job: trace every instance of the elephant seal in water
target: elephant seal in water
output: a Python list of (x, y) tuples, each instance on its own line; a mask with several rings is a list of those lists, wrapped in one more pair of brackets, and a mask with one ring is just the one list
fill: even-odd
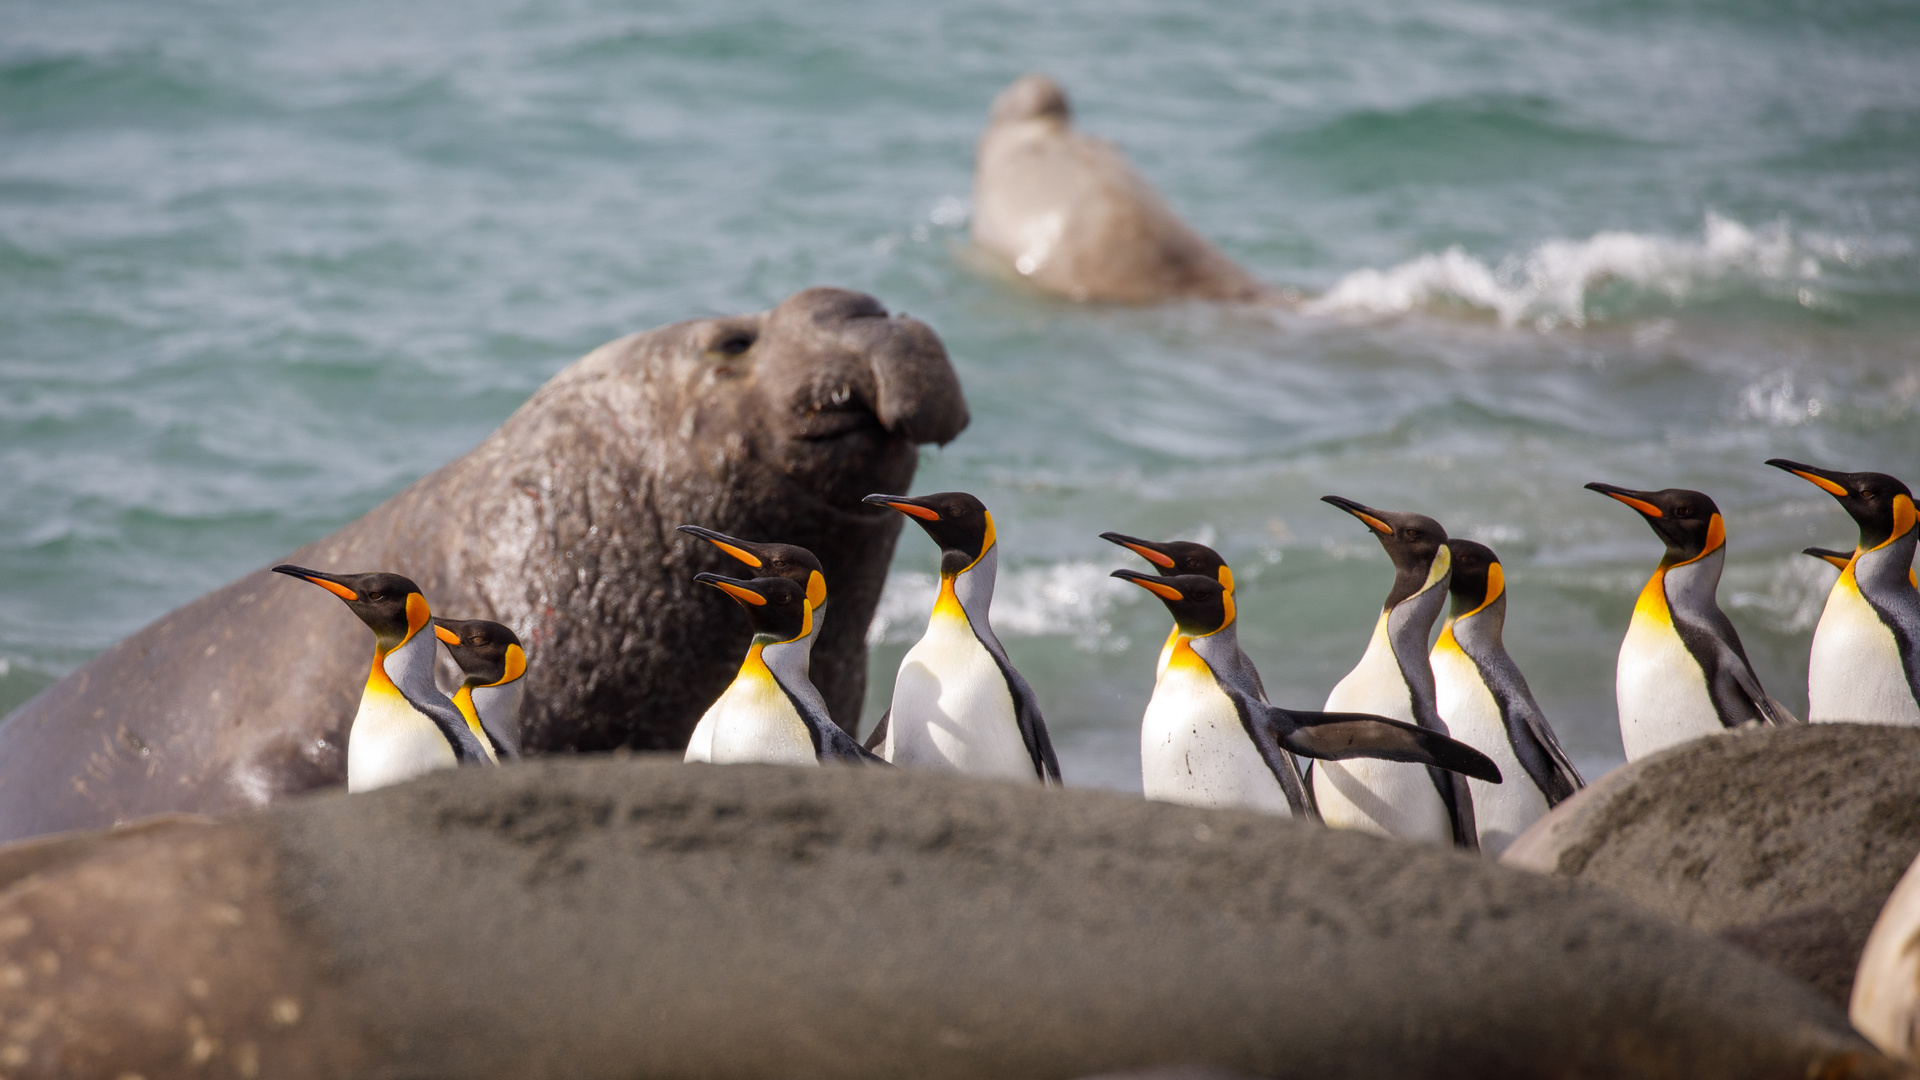
[(1141, 304), (1182, 299), (1254, 301), (1276, 296), (1185, 223), (1112, 144), (1074, 131), (1065, 91), (1049, 77), (1029, 73), (998, 94), (977, 147), (971, 232), (974, 245), (1011, 265), (1018, 274), (1043, 289), (1076, 300)]
[(1836, 1003), (1846, 1003), (1856, 964), (1882, 904), (1920, 850), (1920, 729), (1874, 725), (1822, 724), (1734, 732), (1699, 740), (1618, 768), (1535, 823), (1502, 856), (1506, 864), (1572, 877), (1607, 888), (1641, 905), (1734, 942), (1811, 983)]
[[(856, 292), (814, 288), (764, 313), (684, 322), (610, 342), (558, 373), (476, 449), (413, 484), (355, 522), (285, 559), (324, 570), (400, 572), (418, 582), (438, 614), (506, 623), (526, 641), (531, 663), (522, 722), (528, 752), (683, 746), (697, 718), (733, 677), (749, 635), (728, 597), (693, 581), (696, 571), (727, 568), (712, 546), (673, 532), (682, 522), (809, 547), (822, 561), (833, 604), (813, 654), (812, 676), (836, 717), (853, 724), (865, 691), (866, 632), (901, 524), (901, 515), (860, 502), (871, 491), (907, 491), (917, 463), (916, 444), (951, 440), (969, 421), (961, 389), (941, 342), (929, 327)], [(21, 707), (0, 728), (0, 839), (108, 824), (162, 811), (221, 813), (343, 780), (345, 734), (362, 692), (372, 647), (367, 630), (324, 591), (259, 570), (154, 622)]]
[(604, 1077), (1056, 1078), (1175, 1065), (1288, 1077), (1612, 1077), (1785, 1080), (1913, 1076), (1877, 1053), (1815, 992), (1738, 950), (1593, 889), (1449, 852), (1231, 811), (1201, 811), (1114, 795), (884, 770), (549, 758), (509, 769), (448, 771), (369, 795), (320, 795), (213, 825), (181, 825), (92, 843), (67, 862), (42, 849), (33, 874), (0, 884), (0, 1062), (9, 1077), (175, 1075), (189, 1062), (209, 1076)]

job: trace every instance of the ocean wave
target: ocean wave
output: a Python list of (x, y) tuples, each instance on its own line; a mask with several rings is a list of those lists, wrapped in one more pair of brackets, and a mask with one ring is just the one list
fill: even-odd
[[(1114, 605), (1134, 602), (1131, 592), (1109, 576), (1112, 567), (1087, 561), (1071, 561), (1000, 572), (990, 616), (995, 635), (1004, 638), (1069, 636), (1076, 647), (1091, 651), (1124, 651), (1130, 644), (1124, 636), (1115, 635), (1107, 617)], [(867, 635), (869, 647), (887, 643), (912, 643), (922, 634), (940, 585), (937, 575), (922, 572), (902, 571), (890, 574)]]
[(1462, 306), (1492, 312), (1503, 325), (1582, 326), (1606, 316), (1595, 300), (1602, 291), (1620, 284), (1674, 306), (1716, 291), (1719, 283), (1742, 282), (1773, 286), (1784, 297), (1813, 310), (1831, 309), (1835, 303), (1820, 283), (1825, 270), (1834, 265), (1852, 266), (1900, 252), (1871, 250), (1861, 242), (1793, 231), (1784, 221), (1753, 227), (1709, 211), (1699, 238), (1677, 238), (1623, 231), (1603, 231), (1583, 240), (1552, 239), (1492, 266), (1457, 247), (1418, 257), (1385, 270), (1369, 268), (1347, 274), (1325, 294), (1302, 305), (1309, 314), (1372, 317), (1397, 315), (1427, 307)]

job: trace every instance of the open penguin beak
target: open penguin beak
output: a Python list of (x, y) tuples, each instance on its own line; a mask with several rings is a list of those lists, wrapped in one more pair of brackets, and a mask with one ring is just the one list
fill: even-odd
[(336, 575), (288, 564), (273, 566), (272, 571), (305, 580), (322, 588), (349, 602), (358, 602), (361, 598), (357, 591), (341, 582), (340, 575)]
[(1164, 545), (1155, 542), (1129, 536), (1115, 532), (1105, 532), (1099, 535), (1104, 540), (1129, 549), (1152, 564), (1163, 569), (1172, 569), (1175, 565), (1175, 559), (1164, 550)]
[(731, 537), (713, 530), (691, 525), (682, 525), (677, 527), (677, 531), (708, 541), (724, 553), (752, 568), (759, 569), (765, 565), (765, 559), (753, 550), (757, 545)]
[(1322, 501), (1348, 512), (1376, 533), (1383, 536), (1392, 536), (1395, 528), (1385, 520), (1382, 512), (1378, 511), (1352, 500), (1333, 495), (1322, 496)]

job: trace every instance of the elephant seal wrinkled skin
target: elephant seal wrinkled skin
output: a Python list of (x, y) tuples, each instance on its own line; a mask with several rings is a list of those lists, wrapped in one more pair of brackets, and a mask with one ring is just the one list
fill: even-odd
[(1607, 888), (1649, 909), (1727, 938), (1806, 980), (1837, 1003), (1846, 1003), (1857, 961), (1878, 911), (1920, 849), (1920, 730), (1856, 724), (1822, 724), (1735, 732), (1694, 742), (1619, 768), (1566, 802), (1523, 833), (1502, 858), (1506, 864), (1571, 877)]
[(205, 1076), (487, 1078), (786, 1077), (1060, 1078), (1170, 1066), (1294, 1077), (1664, 1077), (1798, 1080), (1912, 1076), (1849, 1030), (1838, 1007), (1746, 953), (1593, 889), (1448, 852), (1230, 811), (1202, 811), (1111, 795), (888, 770), (684, 765), (662, 761), (550, 758), (512, 767), (448, 771), (368, 795), (321, 794), (218, 824), (158, 829), (110, 842), (0, 887), (0, 1051), (9, 1077), (172, 1075), (199, 1061)]
[[(838, 720), (853, 725), (864, 693), (865, 635), (901, 524), (900, 515), (859, 501), (872, 491), (906, 492), (917, 464), (916, 444), (951, 440), (969, 420), (957, 377), (936, 334), (861, 293), (814, 288), (765, 313), (682, 323), (612, 341), (556, 375), (474, 451), (426, 476), (344, 529), (290, 554), (286, 561), (329, 571), (393, 571), (414, 579), (439, 615), (501, 621), (526, 641), (531, 663), (522, 720), (529, 752), (683, 746), (697, 718), (733, 677), (749, 634), (730, 599), (693, 581), (696, 571), (727, 569), (712, 546), (673, 532), (683, 522), (808, 547), (822, 560), (833, 604), (814, 652), (812, 676)], [(159, 619), (17, 710), (0, 728), (0, 839), (99, 826), (161, 811), (220, 813), (343, 780), (345, 734), (361, 695), (373, 643), (366, 629), (324, 591), (260, 570)]]
[(1063, 88), (1045, 76), (1031, 73), (1015, 81), (994, 100), (988, 125), (977, 146), (972, 224), (972, 242), (1042, 289), (1076, 300), (1142, 304), (1183, 299), (1254, 302), (1276, 296), (1187, 225), (1111, 143), (1076, 132)]

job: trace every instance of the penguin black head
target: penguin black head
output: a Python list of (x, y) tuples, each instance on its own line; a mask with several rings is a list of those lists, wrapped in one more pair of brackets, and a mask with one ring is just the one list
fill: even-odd
[(725, 553), (759, 572), (759, 576), (783, 577), (801, 584), (806, 591), (807, 598), (816, 613), (826, 604), (827, 592), (823, 569), (818, 559), (808, 549), (790, 544), (749, 542), (698, 526), (682, 525), (677, 527), (680, 532), (706, 540)]
[(501, 623), (483, 620), (456, 620), (433, 618), (434, 631), (466, 676), (466, 685), (475, 687), (500, 685), (512, 682), (525, 674), (527, 663), (524, 648), (512, 630)]
[(1343, 497), (1329, 495), (1321, 499), (1351, 514), (1372, 530), (1396, 568), (1396, 580), (1384, 606), (1390, 608), (1419, 593), (1447, 574), (1452, 564), (1446, 530), (1434, 519), (1414, 513), (1378, 511)]
[(1208, 546), (1186, 541), (1149, 541), (1114, 532), (1100, 533), (1102, 539), (1127, 548), (1172, 576), (1197, 575), (1217, 579), (1230, 593), (1234, 587), (1232, 572), (1220, 555)]
[(1849, 473), (1823, 469), (1782, 459), (1769, 459), (1766, 464), (1788, 471), (1814, 484), (1834, 497), (1856, 522), (1860, 530), (1860, 550), (1871, 550), (1904, 533), (1915, 525), (1915, 509), (1911, 491), (1903, 482), (1887, 474), (1864, 472)]
[(1451, 557), (1451, 576), (1449, 586), (1451, 597), (1451, 617), (1457, 619), (1475, 612), (1497, 600), (1504, 593), (1504, 573), (1497, 555), (1487, 546), (1470, 540), (1448, 539), (1447, 544)]
[(1181, 633), (1193, 637), (1203, 637), (1219, 631), (1234, 621), (1236, 610), (1231, 590), (1216, 578), (1195, 574), (1160, 577), (1123, 569), (1114, 571), (1111, 576), (1136, 584), (1160, 598), (1174, 618)]
[(271, 569), (276, 572), (305, 580), (339, 596), (356, 615), (375, 632), (377, 648), (386, 650), (396, 647), (428, 624), (431, 616), (425, 597), (413, 581), (401, 575), (389, 573), (332, 574), (283, 563)]
[(1817, 547), (1809, 547), (1802, 550), (1802, 554), (1810, 556), (1827, 563), (1836, 569), (1844, 571), (1851, 562), (1853, 557), (1853, 552), (1839, 551)]
[(751, 579), (736, 579), (713, 573), (699, 573), (694, 580), (716, 587), (734, 598), (746, 614), (756, 642), (762, 644), (773, 644), (793, 641), (805, 636), (812, 628), (811, 605), (807, 602), (805, 586), (786, 578), (766, 577)]
[(1584, 486), (1615, 499), (1639, 512), (1668, 547), (1661, 565), (1668, 566), (1691, 561), (1723, 546), (1725, 542), (1724, 522), (1713, 500), (1703, 493), (1686, 489), (1665, 489), (1658, 491), (1636, 491), (1594, 481)]
[(992, 516), (975, 496), (962, 492), (945, 492), (916, 497), (876, 494), (865, 497), (867, 503), (889, 507), (913, 518), (942, 549), (941, 571), (944, 576), (954, 576), (972, 567), (996, 541)]

